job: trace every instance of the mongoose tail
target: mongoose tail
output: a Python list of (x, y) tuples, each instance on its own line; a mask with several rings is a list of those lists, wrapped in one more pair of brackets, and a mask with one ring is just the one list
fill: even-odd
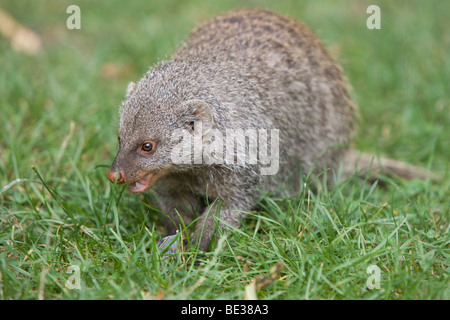
[(437, 175), (427, 169), (409, 164), (402, 161), (394, 160), (366, 153), (359, 152), (354, 150), (349, 150), (346, 154), (342, 162), (343, 166), (343, 178), (349, 177), (357, 172), (361, 177), (367, 177), (368, 173), (370, 175), (369, 180), (374, 180), (378, 174), (384, 175), (390, 177), (398, 177), (406, 179), (413, 179), (415, 178), (425, 180), (429, 179), (434, 180), (438, 180)]

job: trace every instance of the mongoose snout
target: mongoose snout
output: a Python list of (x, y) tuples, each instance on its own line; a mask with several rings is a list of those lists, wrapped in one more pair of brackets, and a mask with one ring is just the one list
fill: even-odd
[(142, 193), (150, 188), (156, 183), (160, 176), (157, 172), (152, 172), (146, 173), (139, 175), (139, 178), (131, 180), (127, 179), (123, 170), (121, 169), (117, 170), (113, 165), (108, 172), (108, 179), (113, 183), (115, 183), (117, 178), (117, 184), (128, 184), (130, 191), (134, 193)]
[(117, 177), (117, 184), (123, 184), (125, 182), (124, 175), (122, 171), (118, 171), (116, 176), (116, 173), (115, 171), (109, 171), (107, 177), (108, 175), (108, 179), (113, 183), (116, 181), (116, 177)]

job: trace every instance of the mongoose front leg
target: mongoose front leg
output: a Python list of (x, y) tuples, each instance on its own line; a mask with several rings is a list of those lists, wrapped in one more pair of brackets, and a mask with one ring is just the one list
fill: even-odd
[(161, 211), (169, 216), (170, 218), (165, 217), (165, 224), (168, 234), (171, 235), (175, 234), (177, 229), (183, 224), (187, 225), (191, 223), (196, 212), (202, 209), (199, 204), (198, 197), (191, 192), (175, 190), (170, 190), (172, 191), (157, 192), (155, 196), (156, 197)]
[(246, 211), (251, 211), (251, 203), (240, 203), (236, 202), (230, 203), (224, 202), (218, 198), (211, 205), (207, 207), (197, 221), (196, 228), (193, 239), (193, 243), (199, 243), (199, 249), (206, 252), (210, 242), (213, 237), (215, 232), (220, 234), (221, 232), (225, 230), (226, 226), (223, 222), (231, 226), (236, 228), (240, 226), (241, 220), (244, 216)]

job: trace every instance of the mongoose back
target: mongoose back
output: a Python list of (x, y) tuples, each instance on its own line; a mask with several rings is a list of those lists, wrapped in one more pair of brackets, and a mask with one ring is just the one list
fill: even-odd
[[(340, 69), (333, 61), (314, 34), (304, 25), (290, 18), (259, 9), (231, 11), (216, 17), (197, 28), (169, 60), (158, 63), (136, 83), (130, 83), (120, 110), (119, 131), (119, 150), (107, 176), (113, 182), (128, 184), (130, 192), (141, 193), (153, 186), (160, 209), (170, 217), (167, 222), (168, 233), (174, 234), (180, 223), (180, 216), (187, 225), (199, 216), (193, 238), (199, 241), (199, 249), (206, 250), (217, 227), (222, 228), (224, 223), (238, 227), (242, 216), (254, 207), (261, 193), (278, 188), (279, 181), (292, 186), (298, 179), (297, 168), (303, 172), (316, 174), (325, 170), (332, 172), (346, 156), (353, 129), (356, 107), (348, 93), (345, 80)], [(199, 197), (207, 200), (198, 201)]]

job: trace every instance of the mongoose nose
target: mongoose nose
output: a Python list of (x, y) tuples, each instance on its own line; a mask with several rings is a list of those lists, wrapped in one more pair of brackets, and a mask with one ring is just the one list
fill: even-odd
[[(125, 182), (125, 178), (124, 174), (120, 169), (118, 172), (117, 183), (119, 184), (123, 184)], [(108, 179), (113, 183), (115, 182), (116, 178), (116, 172), (110, 170), (108, 173)]]

